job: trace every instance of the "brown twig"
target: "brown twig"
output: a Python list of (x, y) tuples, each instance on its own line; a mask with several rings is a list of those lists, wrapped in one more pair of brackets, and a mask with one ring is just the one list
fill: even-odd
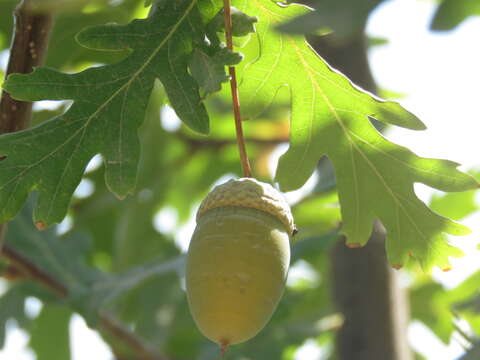
[[(242, 122), (241, 119), (239, 98), (235, 67), (229, 66), (230, 83), (231, 87), (232, 101), (237, 139), (242, 167), (243, 175), (246, 177), (252, 177), (251, 169), (247, 155), (245, 144), (245, 140), (243, 136)], [(233, 50), (232, 26), (231, 11), (231, 4), (230, 0), (224, 0), (224, 9), (225, 31), (228, 50)]]
[(9, 260), (11, 264), (21, 271), (24, 275), (32, 278), (43, 284), (46, 287), (60, 297), (66, 297), (68, 294), (68, 289), (61, 283), (55, 279), (49, 274), (44, 271), (22, 254), (10, 246), (5, 244), (1, 251), (1, 255), (5, 258)]
[[(36, 0), (22, 0), (15, 10), (15, 32), (10, 51), (9, 61), (7, 67), (6, 76), (12, 73), (30, 73), (34, 66), (42, 65), (46, 52), (50, 33), (53, 23), (52, 13), (38, 10), (35, 5)], [(1, 255), (6, 258), (23, 274), (42, 284), (61, 298), (68, 297), (68, 288), (49, 273), (45, 271), (32, 262), (25, 256), (10, 246), (5, 244), (1, 247), (8, 224), (0, 224), (0, 239)], [(136, 353), (136, 360), (166, 360), (168, 359), (158, 354), (133, 333), (128, 330), (110, 315), (103, 312), (99, 314), (101, 327), (110, 335), (126, 345)], [(18, 131), (27, 128), (31, 119), (32, 103), (14, 100), (4, 90), (0, 99), (0, 134)]]
[[(46, 53), (50, 31), (53, 23), (53, 16), (49, 13), (35, 11), (35, 0), (23, 0), (15, 10), (15, 27), (13, 40), (10, 51), (10, 56), (6, 72), (6, 76), (12, 73), (28, 73), (32, 71), (34, 67), (42, 64)], [(0, 134), (5, 133), (18, 131), (24, 129), (28, 126), (31, 116), (32, 103), (14, 100), (4, 90), (1, 95), (0, 106)]]
[(168, 358), (160, 355), (156, 353), (156, 351), (149, 346), (140, 338), (136, 336), (128, 330), (119, 322), (113, 317), (110, 314), (102, 312), (100, 315), (101, 325), (108, 333), (116, 338), (126, 344), (138, 354), (137, 360), (168, 360)]

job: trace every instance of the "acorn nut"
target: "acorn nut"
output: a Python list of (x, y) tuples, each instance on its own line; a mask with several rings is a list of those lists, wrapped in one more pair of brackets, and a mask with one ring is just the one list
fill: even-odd
[(206, 337), (224, 347), (243, 342), (255, 336), (266, 324), (272, 315), (282, 295), (287, 275), (290, 258), (289, 238), (294, 232), (293, 218), (289, 207), (281, 193), (268, 184), (260, 182), (252, 178), (240, 178), (215, 187), (203, 201), (197, 213), (197, 225), (188, 250), (186, 270), (186, 288), (191, 313), (198, 327)]

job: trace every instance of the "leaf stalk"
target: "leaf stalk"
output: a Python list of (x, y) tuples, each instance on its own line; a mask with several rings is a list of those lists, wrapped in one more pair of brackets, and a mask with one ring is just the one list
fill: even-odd
[[(228, 68), (230, 77), (230, 81), (232, 100), (232, 104), (235, 123), (236, 135), (243, 175), (245, 177), (252, 177), (252, 173), (246, 150), (245, 141), (243, 134), (242, 123), (241, 119), (240, 106), (237, 81), (235, 67), (230, 65)], [(232, 19), (231, 16), (231, 0), (224, 0), (224, 9), (225, 31), (227, 46), (229, 50), (233, 51)]]

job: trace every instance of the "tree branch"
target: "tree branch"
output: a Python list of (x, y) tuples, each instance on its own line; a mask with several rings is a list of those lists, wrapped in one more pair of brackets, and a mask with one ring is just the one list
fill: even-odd
[(61, 283), (56, 280), (51, 276), (40, 268), (35, 264), (29, 261), (29, 259), (10, 246), (6, 244), (2, 247), (1, 254), (2, 256), (9, 260), (11, 264), (25, 276), (29, 277), (36, 280), (60, 297), (66, 297), (68, 294), (68, 289)]
[[(42, 12), (35, 10), (35, 0), (23, 0), (17, 7), (15, 11), (15, 26), (14, 35), (10, 51), (10, 56), (6, 72), (6, 76), (12, 73), (30, 73), (34, 67), (42, 64), (46, 53), (50, 31), (53, 24), (53, 16), (49, 13)], [(32, 103), (19, 101), (13, 99), (4, 90), (1, 95), (0, 106), (0, 134), (5, 133), (18, 131), (24, 129), (28, 126), (31, 116)]]

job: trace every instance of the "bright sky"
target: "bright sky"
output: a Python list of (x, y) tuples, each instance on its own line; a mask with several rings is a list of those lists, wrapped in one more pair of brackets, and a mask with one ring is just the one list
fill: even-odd
[[(480, 32), (480, 17), (469, 19), (452, 32), (432, 33), (427, 28), (434, 9), (434, 2), (414, 0), (391, 0), (384, 3), (371, 17), (368, 27), (368, 34), (387, 38), (390, 44), (373, 49), (369, 55), (376, 80), (384, 88), (409, 95), (399, 102), (418, 116), (427, 125), (428, 130), (420, 132), (398, 129), (394, 129), (386, 135), (392, 140), (408, 147), (423, 156), (447, 158), (463, 164), (463, 169), (480, 168), (478, 145), (479, 134), (477, 123), (480, 119), (479, 98), (480, 70), (480, 48), (477, 43)], [(476, 214), (462, 222), (473, 229), (473, 234), (453, 241), (467, 252), (467, 257), (453, 261), (454, 268), (448, 273), (434, 272), (435, 278), (449, 288), (457, 285), (470, 274), (478, 269), (478, 253), (475, 249), (480, 231), (480, 214)], [(88, 329), (80, 316), (73, 316), (71, 324), (73, 360), (92, 358), (100, 360), (109, 360), (111, 356), (108, 349), (96, 333)], [(464, 352), (457, 340), (447, 347), (437, 339), (421, 323), (413, 323), (409, 330), (409, 337), (414, 348), (429, 359), (442, 360), (453, 360)], [(27, 350), (28, 337), (10, 322), (6, 345), (0, 352), (0, 360), (33, 360), (33, 354)], [(298, 351), (296, 359), (309, 360), (320, 360), (324, 356), (311, 339)], [(417, 190), (422, 199), (428, 200), (432, 191), (420, 185)], [(30, 301), (28, 306), (32, 308), (32, 317), (38, 310), (38, 303)], [(190, 230), (185, 228), (181, 237), (185, 237)], [(172, 220), (170, 232), (176, 225), (176, 221)], [(167, 210), (167, 215), (157, 215), (172, 219)], [(4, 284), (0, 283), (0, 294)]]

